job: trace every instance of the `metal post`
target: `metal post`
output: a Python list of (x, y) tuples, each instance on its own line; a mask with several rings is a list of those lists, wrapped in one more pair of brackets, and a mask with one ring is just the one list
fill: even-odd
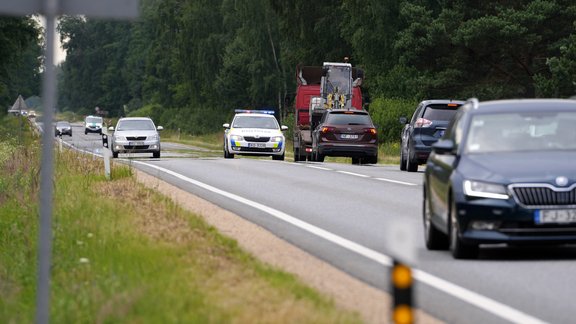
[(43, 80), (42, 96), (44, 111), (43, 117), (44, 131), (42, 137), (42, 153), (40, 183), (40, 218), (39, 239), (38, 258), (39, 262), (38, 271), (38, 282), (36, 322), (39, 324), (45, 324), (49, 323), (50, 313), (50, 275), (52, 244), (52, 230), (51, 226), (53, 193), (54, 189), (53, 184), (54, 155), (53, 148), (53, 138), (50, 130), (52, 126), (55, 106), (56, 88), (56, 80), (54, 70), (54, 51), (55, 27), (56, 13), (58, 9), (58, 0), (47, 0), (45, 4), (44, 10), (46, 21), (46, 47), (45, 70)]

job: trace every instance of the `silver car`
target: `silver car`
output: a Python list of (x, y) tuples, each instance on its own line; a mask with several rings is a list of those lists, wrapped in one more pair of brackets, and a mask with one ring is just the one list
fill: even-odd
[(154, 158), (159, 158), (161, 149), (160, 144), (160, 136), (158, 132), (162, 130), (162, 126), (156, 127), (152, 120), (146, 117), (126, 117), (120, 119), (116, 125), (116, 128), (110, 126), (109, 130), (114, 132), (111, 138), (111, 144), (110, 148), (112, 152), (113, 157), (117, 158), (119, 153), (152, 153)]

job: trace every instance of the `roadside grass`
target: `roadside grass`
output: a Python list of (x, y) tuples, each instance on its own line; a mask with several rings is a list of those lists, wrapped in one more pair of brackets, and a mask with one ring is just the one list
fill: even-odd
[[(142, 186), (136, 181), (129, 166), (114, 164), (110, 182), (103, 176), (103, 161), (68, 150), (56, 153), (55, 185), (53, 215), (53, 239), (51, 297), (51, 321), (55, 323), (104, 322), (152, 323), (361, 323), (359, 315), (336, 307), (331, 300), (301, 283), (297, 278), (260, 262), (240, 249), (235, 241), (221, 235), (198, 216), (181, 209), (168, 198)], [(34, 321), (37, 261), (39, 144), (32, 138), (28, 145), (16, 145), (5, 137), (0, 140), (0, 323), (30, 323)], [(0, 124), (11, 123), (3, 119)]]
[[(221, 155), (222, 150), (223, 132), (204, 135), (196, 135), (180, 134), (177, 132), (169, 130), (165, 130), (162, 134), (162, 140), (165, 141), (191, 145), (209, 149), (214, 151)], [(400, 161), (400, 142), (386, 142), (384, 143), (380, 143), (379, 147), (378, 164), (385, 164), (398, 165)], [(291, 139), (287, 139), (285, 156), (287, 161), (293, 161), (293, 144)], [(326, 157), (325, 161), (328, 162), (344, 163), (351, 164), (351, 158), (337, 157)]]

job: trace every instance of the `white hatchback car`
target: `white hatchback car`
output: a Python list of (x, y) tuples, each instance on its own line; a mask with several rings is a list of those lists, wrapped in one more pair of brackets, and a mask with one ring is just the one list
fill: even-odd
[(127, 117), (119, 119), (119, 120), (115, 128), (110, 126), (109, 130), (114, 132), (111, 138), (111, 143), (110, 147), (113, 157), (117, 158), (119, 153), (152, 153), (154, 158), (160, 158), (160, 153), (161, 151), (159, 131), (163, 130), (162, 126), (156, 127), (151, 119), (147, 117)]
[(225, 158), (232, 158), (236, 155), (251, 155), (272, 156), (273, 160), (284, 160), (285, 154), (285, 137), (282, 132), (288, 129), (285, 125), (280, 126), (273, 114), (273, 111), (259, 110), (236, 110), (236, 113), (231, 124), (222, 124), (225, 129), (223, 150)]

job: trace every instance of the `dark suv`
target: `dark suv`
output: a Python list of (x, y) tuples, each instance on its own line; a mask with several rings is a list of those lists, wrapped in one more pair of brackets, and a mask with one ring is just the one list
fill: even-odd
[(334, 109), (328, 110), (323, 114), (319, 124), (314, 130), (312, 136), (312, 161), (324, 162), (325, 156), (352, 157), (352, 164), (370, 163), (375, 164), (378, 160), (378, 142), (377, 131), (367, 111), (361, 110)]
[(431, 151), (431, 145), (437, 141), (444, 133), (448, 124), (455, 114), (459, 107), (465, 103), (464, 101), (448, 100), (425, 100), (418, 105), (410, 121), (408, 121), (405, 116), (400, 118), (400, 122), (405, 125), (401, 134), (401, 149), (400, 170), (404, 171), (415, 172), (418, 170), (418, 165), (425, 164)]

